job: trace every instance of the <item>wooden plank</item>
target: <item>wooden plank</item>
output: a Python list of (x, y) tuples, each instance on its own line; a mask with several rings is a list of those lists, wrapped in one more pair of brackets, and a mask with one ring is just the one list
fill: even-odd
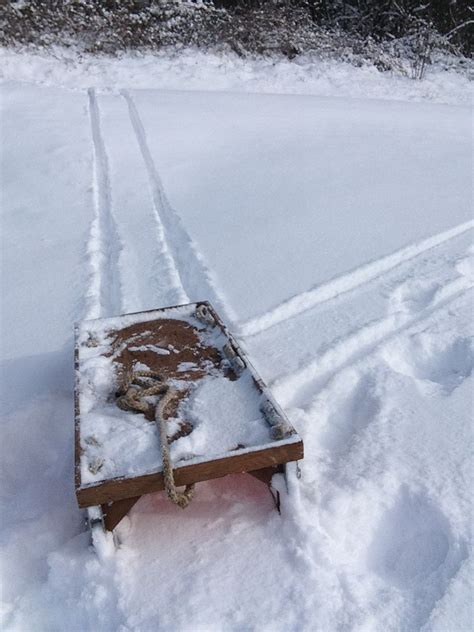
[[(162, 473), (158, 472), (129, 478), (116, 478), (82, 486), (81, 477), (80, 415), (79, 398), (79, 354), (78, 329), (76, 328), (75, 363), (76, 378), (75, 401), (75, 483), (77, 500), (80, 507), (111, 504), (110, 514), (119, 517), (121, 509), (119, 505), (113, 510), (113, 506), (119, 501), (127, 499), (131, 502), (130, 508), (142, 494), (160, 491), (164, 489)], [(211, 459), (202, 463), (179, 466), (175, 468), (175, 482), (180, 486), (220, 477), (230, 474), (249, 472), (261, 480), (261, 475), (257, 475), (255, 471), (270, 468), (303, 458), (303, 442), (281, 444), (249, 452), (236, 451), (221, 459)], [(286, 419), (286, 417), (249, 361), (216, 312), (207, 301), (189, 305), (205, 305), (213, 316), (218, 326), (244, 361), (250, 371), (257, 389), (270, 401), (275, 409)], [(137, 315), (155, 312), (165, 312), (170, 308), (164, 308), (137, 313)], [(109, 519), (110, 525), (115, 518)]]
[(140, 498), (140, 496), (137, 496), (102, 505), (103, 519), (105, 528), (110, 531), (114, 529)]
[[(174, 472), (176, 485), (180, 486), (221, 477), (231, 474), (248, 472), (274, 466), (303, 458), (303, 443), (299, 441), (242, 454), (238, 454), (196, 464), (186, 465), (175, 468)], [(77, 499), (80, 507), (92, 506), (164, 490), (162, 471), (132, 478), (109, 479), (98, 484), (81, 487), (76, 490)]]
[(264, 468), (258, 470), (250, 471), (247, 473), (252, 476), (258, 480), (270, 486), (272, 478), (275, 474), (283, 472), (283, 465), (281, 465)]

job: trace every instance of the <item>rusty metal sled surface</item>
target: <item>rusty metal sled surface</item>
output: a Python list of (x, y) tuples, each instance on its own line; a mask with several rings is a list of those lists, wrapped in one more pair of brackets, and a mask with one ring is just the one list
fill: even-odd
[(76, 328), (75, 362), (76, 376), (75, 399), (75, 487), (79, 506), (86, 507), (122, 502), (164, 489), (161, 459), (156, 426), (151, 415), (126, 412), (116, 406), (116, 393), (123, 375), (132, 370), (157, 371), (167, 383), (173, 384), (178, 396), (168, 412), (168, 435), (176, 485), (186, 485), (231, 474), (265, 469), (301, 459), (303, 455), (303, 443), (236, 342), (209, 303), (202, 302), (116, 317), (82, 322)]

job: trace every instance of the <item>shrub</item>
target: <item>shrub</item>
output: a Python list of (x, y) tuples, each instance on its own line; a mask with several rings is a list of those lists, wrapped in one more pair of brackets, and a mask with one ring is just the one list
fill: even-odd
[(471, 48), (469, 22), (459, 8), (464, 2), (456, 1), (457, 16), (443, 22), (450, 31), (443, 36), (431, 18), (437, 17), (439, 23), (444, 14), (434, 11), (440, 2), (429, 2), (422, 5), (412, 0), (331, 0), (238, 0), (218, 0), (218, 6), (207, 0), (0, 0), (0, 44), (11, 46), (33, 45), (47, 47), (55, 45), (74, 46), (81, 52), (115, 54), (126, 50), (153, 51), (165, 48), (194, 47), (217, 50), (227, 49), (242, 55), (283, 55), (290, 59), (304, 53), (312, 53), (324, 58), (335, 58), (357, 64), (371, 63), (381, 70), (409, 74), (414, 78), (422, 78), (428, 65), (434, 58), (450, 60)]

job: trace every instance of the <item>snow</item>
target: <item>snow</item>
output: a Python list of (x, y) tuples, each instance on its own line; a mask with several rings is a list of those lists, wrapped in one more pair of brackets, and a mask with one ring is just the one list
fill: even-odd
[(248, 371), (237, 380), (233, 381), (217, 377), (207, 377), (200, 381), (183, 413), (193, 423), (194, 429), (190, 435), (178, 439), (171, 447), (171, 453), (175, 459), (184, 459), (188, 462), (194, 456), (220, 456), (235, 450), (239, 446), (266, 446), (271, 442), (270, 428), (263, 418), (260, 410), (261, 396), (258, 392)]
[[(466, 631), (472, 628), (472, 572), (473, 246), (469, 89), (457, 75), (437, 73), (418, 84), (343, 65), (225, 62), (215, 57), (139, 58), (66, 60), (3, 51), (1, 96), (2, 352), (2, 503), (1, 548), (3, 629), (11, 631), (254, 630)], [(250, 476), (238, 475), (198, 484), (196, 498), (184, 513), (159, 493), (143, 497), (116, 530), (121, 545), (113, 555), (96, 556), (73, 493), (73, 323), (88, 317), (104, 317), (206, 298), (216, 305), (305, 442), (305, 460), (273, 479), (283, 502), (280, 516), (266, 487)], [(195, 414), (220, 395), (206, 384)], [(211, 89), (239, 89), (238, 95)]]
[(472, 88), (469, 78), (469, 66), (462, 72), (449, 71), (438, 65), (429, 66), (423, 80), (415, 81), (406, 76), (388, 72), (381, 73), (372, 65), (355, 66), (347, 62), (302, 55), (291, 61), (284, 57), (263, 58), (242, 57), (231, 52), (215, 54), (197, 49), (184, 49), (177, 52), (165, 51), (154, 54), (128, 53), (114, 57), (80, 54), (73, 48), (56, 47), (46, 52), (34, 48), (19, 50), (4, 48), (0, 51), (0, 77), (6, 80), (30, 82), (56, 87), (61, 86), (83, 90), (92, 86), (114, 92), (120, 89), (200, 90), (265, 93), (296, 94), (385, 99), (407, 101), (423, 101), (469, 105), (472, 101)]
[[(254, 450), (279, 446), (301, 440), (277, 413), (266, 395), (257, 387), (255, 372), (246, 366), (233, 381), (227, 377), (221, 367), (230, 366), (224, 350), (229, 340), (217, 326), (207, 327), (196, 317), (195, 304), (190, 304), (168, 309), (101, 319), (83, 321), (77, 326), (78, 370), (76, 385), (79, 410), (79, 438), (81, 450), (80, 465), (81, 487), (111, 479), (138, 476), (161, 470), (162, 464), (158, 427), (143, 415), (125, 411), (118, 407), (115, 397), (118, 387), (118, 365), (115, 361), (127, 343), (122, 341), (118, 348), (113, 345), (115, 333), (129, 326), (164, 319), (178, 320), (194, 327), (201, 345), (217, 349), (221, 355), (223, 364), (218, 368), (208, 360), (198, 365), (194, 362), (179, 362), (177, 372), (206, 368), (206, 374), (198, 378), (168, 379), (166, 384), (177, 391), (190, 391), (180, 404), (175, 416), (167, 420), (168, 438), (180, 429), (179, 422), (189, 422), (193, 429), (191, 433), (170, 443), (170, 455), (174, 468), (214, 459), (238, 455)], [(128, 350), (148, 350), (157, 355), (169, 355), (171, 351), (152, 344), (136, 347), (129, 345)], [(135, 361), (133, 366), (134, 370), (154, 371), (154, 367)], [(280, 426), (283, 435), (275, 438), (271, 433), (273, 425)], [(273, 413), (275, 423), (265, 414), (268, 406)], [(156, 406), (158, 397), (147, 400)], [(187, 351), (184, 342), (180, 351)]]
[[(211, 270), (216, 272), (221, 285), (215, 289), (235, 321), (257, 317), (296, 295), (397, 251), (445, 231), (470, 219), (471, 201), (466, 185), (471, 175), (470, 114), (469, 108), (362, 101), (327, 98), (315, 101), (313, 97), (215, 94), (211, 107), (206, 93), (189, 93), (184, 100), (174, 92), (166, 92), (156, 104), (144, 90), (134, 97), (147, 133), (146, 141), (155, 157), (155, 163), (171, 205), (176, 208)], [(430, 234), (421, 210), (430, 208)], [(200, 219), (208, 213), (214, 218), (211, 226)], [(108, 102), (115, 97), (105, 97), (104, 113), (107, 117)], [(247, 290), (250, 277), (255, 290), (251, 296)], [(358, 215), (355, 209), (364, 209), (364, 216)], [(214, 248), (217, 240), (224, 247)]]

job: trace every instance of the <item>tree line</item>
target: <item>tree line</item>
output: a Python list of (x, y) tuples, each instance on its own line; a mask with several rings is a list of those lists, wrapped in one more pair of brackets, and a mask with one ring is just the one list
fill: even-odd
[(115, 54), (127, 50), (151, 51), (171, 47), (189, 46), (215, 50), (230, 50), (240, 55), (282, 55), (291, 58), (304, 54), (313, 54), (358, 64), (372, 63), (380, 69), (408, 74), (420, 79), (430, 63), (463, 58), (463, 65), (472, 54), (474, 37), (474, 16), (472, 4), (467, 0), (56, 0), (0, 0), (0, 44), (11, 46), (33, 45), (46, 47), (54, 45), (73, 46), (84, 52)]

